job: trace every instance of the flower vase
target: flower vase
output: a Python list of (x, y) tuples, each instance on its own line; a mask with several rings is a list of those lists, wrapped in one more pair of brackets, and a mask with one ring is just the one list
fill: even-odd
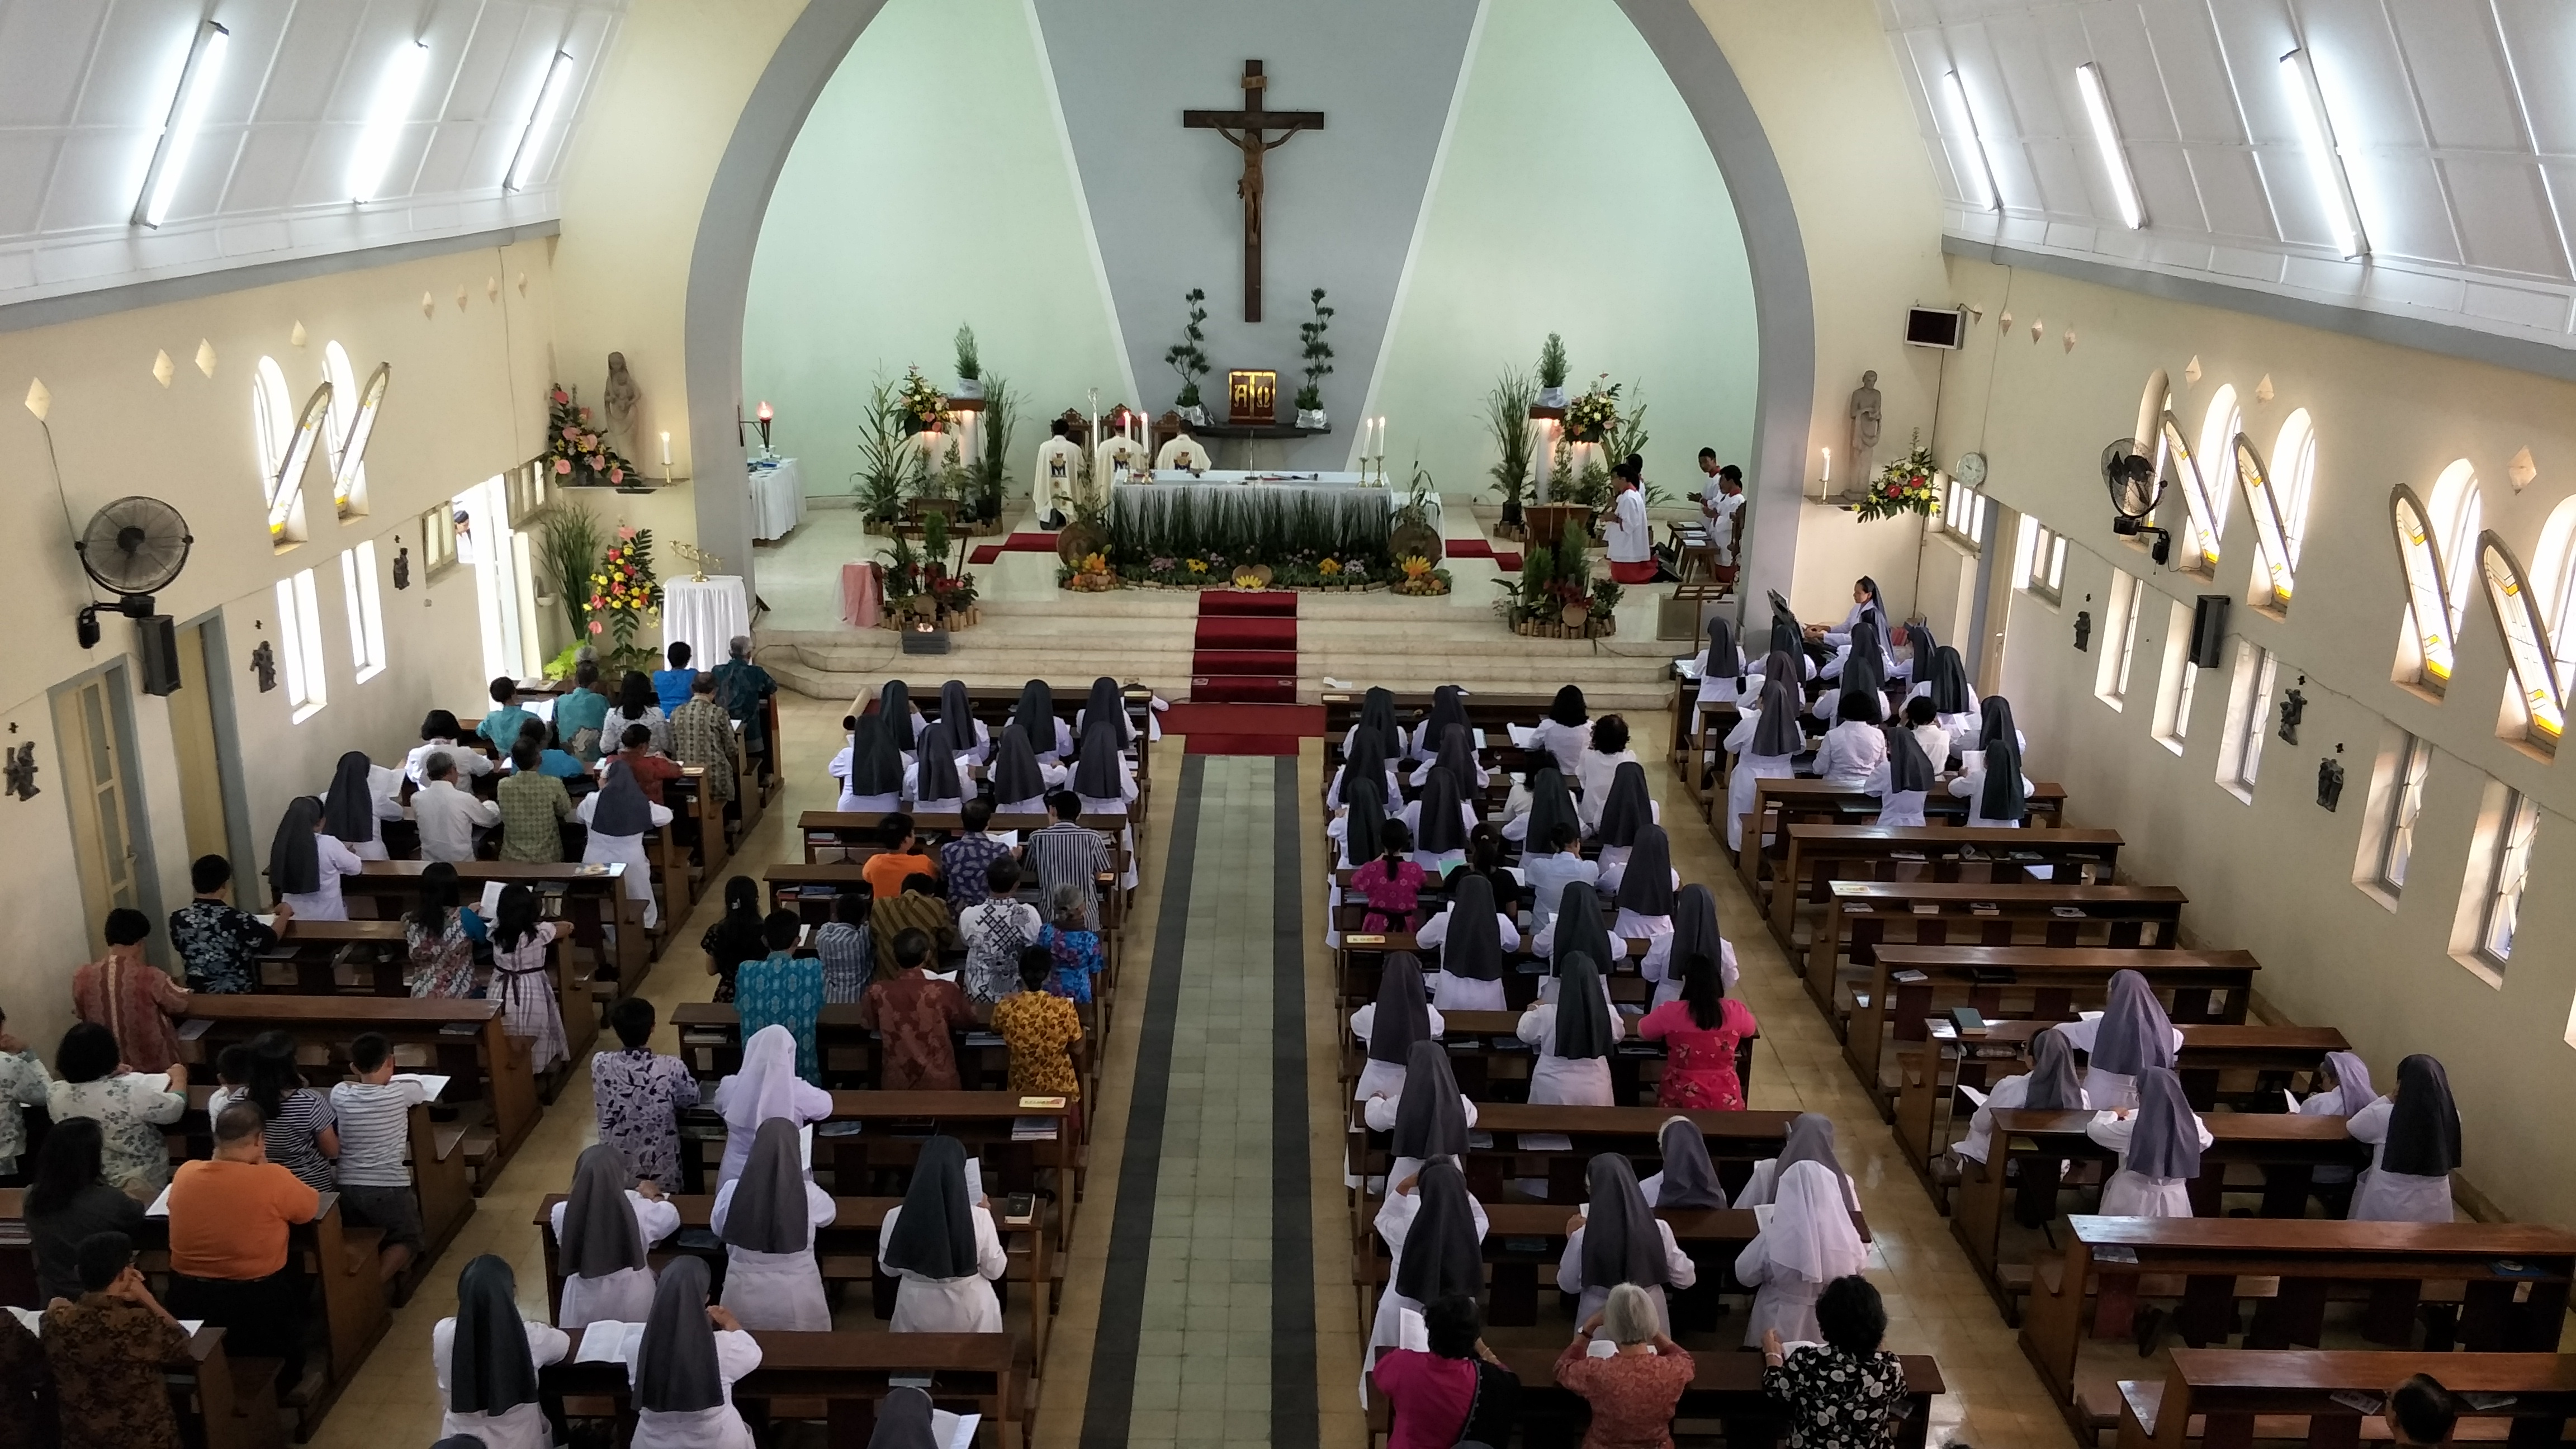
[(1561, 411), (1568, 405), (1569, 399), (1567, 389), (1561, 386), (1540, 388), (1535, 406)]
[(957, 399), (982, 400), (986, 395), (985, 384), (981, 379), (964, 379), (960, 378), (954, 385), (947, 396)]
[(1329, 428), (1328, 416), (1322, 409), (1308, 410), (1301, 409), (1295, 413), (1295, 426), (1302, 428), (1324, 430)]
[(1194, 427), (1204, 427), (1209, 425), (1208, 417), (1203, 407), (1197, 404), (1193, 404), (1185, 408), (1179, 410), (1181, 417)]

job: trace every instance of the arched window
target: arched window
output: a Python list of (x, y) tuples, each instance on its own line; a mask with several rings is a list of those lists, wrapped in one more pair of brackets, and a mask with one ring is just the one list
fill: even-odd
[(2286, 420), (2274, 448), (2273, 502), (2283, 535), (2288, 562), (2293, 570), (2298, 566), (2316, 473), (2318, 441), (2311, 417), (2305, 409), (2298, 409)]
[(2489, 530), (2478, 537), (2478, 563), (2497, 622), (2506, 642), (2514, 677), (2510, 687), (2519, 702), (2524, 741), (2553, 754), (2564, 729), (2567, 697), (2553, 671), (2547, 629), (2543, 622), (2540, 605), (2521, 566), (2498, 535)]
[(326, 424), (327, 457), (332, 471), (335, 509), (343, 520), (368, 513), (364, 455), (389, 377), (389, 365), (380, 365), (361, 389), (344, 348), (334, 340), (325, 345), (325, 372), (332, 394)]
[(2232, 385), (2221, 385), (2206, 413), (2196, 449), (2197, 469), (2186, 471), (2182, 477), (2190, 514), (2192, 552), (2185, 564), (2205, 572), (2213, 571), (2220, 558), (2220, 544), (2232, 491), (2222, 485), (2232, 461), (2235, 440), (2242, 428), (2241, 414)]
[(2437, 479), (2430, 498), (2428, 517), (2441, 558), (2443, 577), (2450, 582), (2447, 601), (2450, 628), (2455, 638), (2462, 627), (2471, 590), (2463, 585), (2472, 563), (2472, 552), (2482, 527), (2482, 502), (2479, 484), (2473, 465), (2464, 458), (2449, 465)]
[(255, 368), (253, 382), (254, 429), (271, 541), (281, 551), (306, 538), (301, 482), (327, 421), (333, 389), (329, 380), (322, 383), (299, 410), (292, 405), (283, 373), (273, 358), (263, 356)]
[(2553, 656), (2553, 668), (2562, 700), (2576, 700), (2576, 496), (2559, 503), (2542, 529), (2532, 577), (2535, 598)]
[(2439, 696), (2445, 691), (2454, 667), (2452, 611), (2447, 600), (2453, 588), (2446, 576), (2436, 543), (2432, 516), (2410, 487), (2400, 484), (2393, 489), (2390, 503), (2393, 527), (2407, 592), (2408, 609), (2395, 678)]
[(295, 421), (293, 407), (283, 373), (272, 357), (260, 357), (253, 376), (252, 399), (255, 444), (263, 504), (274, 506), (280, 470), (290, 443)]

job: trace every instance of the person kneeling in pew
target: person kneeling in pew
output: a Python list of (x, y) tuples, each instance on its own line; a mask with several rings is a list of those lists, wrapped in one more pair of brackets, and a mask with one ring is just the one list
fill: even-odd
[(1822, 1339), (1817, 1304), (1828, 1283), (1863, 1271), (1868, 1257), (1832, 1171), (1817, 1161), (1794, 1162), (1783, 1172), (1767, 1223), (1735, 1262), (1737, 1280), (1757, 1290), (1744, 1341), (1747, 1346), (1764, 1346), (1782, 1337), (1799, 1342)]
[(177, 1319), (152, 1296), (136, 1263), (132, 1240), (121, 1232), (100, 1232), (80, 1243), (77, 1258), (82, 1295), (76, 1300), (57, 1299), (43, 1313), (40, 1335), (44, 1356), (51, 1369), (60, 1420), (62, 1449), (178, 1449), (182, 1441), (164, 1382), (164, 1365), (190, 1338)]
[(990, 1282), (1004, 1277), (1009, 1264), (987, 1201), (969, 1177), (964, 1147), (953, 1137), (938, 1134), (924, 1141), (903, 1203), (884, 1214), (879, 1237), (880, 1268), (900, 1278), (890, 1327), (893, 1332), (993, 1333), (1003, 1330), (1000, 1302)]
[(644, 1330), (629, 1348), (627, 1362), (637, 1416), (628, 1449), (753, 1449), (755, 1441), (732, 1401), (733, 1386), (761, 1365), (762, 1352), (757, 1341), (725, 1307), (708, 1304), (708, 1269), (702, 1259), (683, 1256), (666, 1269), (654, 1293)]
[(1401, 1347), (1403, 1313), (1422, 1312), (1427, 1303), (1456, 1296), (1472, 1297), (1482, 1289), (1484, 1272), (1482, 1245), (1490, 1226), (1486, 1210), (1468, 1189), (1455, 1157), (1438, 1157), (1424, 1165), (1418, 1175), (1395, 1181), (1372, 1225), (1393, 1258), (1387, 1287), (1382, 1291), (1373, 1321), (1369, 1349)]
[(490, 1449), (550, 1449), (551, 1427), (539, 1400), (538, 1369), (561, 1361), (570, 1350), (570, 1336), (552, 1326), (523, 1320), (515, 1303), (515, 1277), (505, 1260), (486, 1254), (468, 1263), (459, 1276), (457, 1314), (437, 1321), (432, 1334), (433, 1361), (443, 1405), (441, 1436), (472, 1435)]
[(719, 1187), (709, 1222), (729, 1248), (723, 1304), (749, 1327), (814, 1332), (831, 1331), (831, 1314), (814, 1251), (815, 1231), (835, 1220), (835, 1200), (808, 1179), (801, 1163), (799, 1127), (790, 1119), (775, 1116), (761, 1123), (744, 1173)]
[(2137, 1076), (2138, 1106), (2098, 1112), (2087, 1129), (2087, 1137), (2120, 1155), (2120, 1167), (2105, 1184), (2100, 1205), (2103, 1216), (2193, 1217), (2187, 1184), (2201, 1172), (2201, 1154), (2215, 1139), (2187, 1101), (2177, 1075), (2168, 1067), (2149, 1066)]
[(652, 1181), (638, 1182), (616, 1148), (603, 1143), (587, 1147), (577, 1160), (570, 1195), (552, 1209), (552, 1224), (564, 1277), (557, 1327), (570, 1331), (599, 1321), (640, 1322), (652, 1310), (657, 1296), (648, 1254), (651, 1246), (671, 1236), (681, 1225), (681, 1214)]
[(366, 1032), (352, 1040), (349, 1062), (357, 1080), (333, 1085), (328, 1096), (337, 1134), (336, 1184), (344, 1217), (352, 1224), (377, 1227), (384, 1232), (379, 1255), (380, 1278), (391, 1282), (424, 1246), (424, 1221), (407, 1162), (411, 1108), (427, 1100), (419, 1080), (396, 1081), (390, 1045), (382, 1033)]

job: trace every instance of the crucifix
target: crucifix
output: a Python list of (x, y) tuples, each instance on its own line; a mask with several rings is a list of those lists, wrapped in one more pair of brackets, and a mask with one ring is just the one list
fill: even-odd
[[(1237, 185), (1243, 208), (1244, 246), (1244, 318), (1248, 323), (1261, 321), (1261, 236), (1264, 154), (1290, 140), (1300, 130), (1323, 130), (1326, 118), (1322, 112), (1304, 111), (1272, 112), (1262, 108), (1266, 83), (1262, 60), (1246, 60), (1241, 85), (1244, 92), (1243, 109), (1228, 111), (1190, 109), (1183, 112), (1184, 128), (1212, 129), (1243, 153), (1243, 174)], [(1284, 132), (1273, 139), (1266, 133)]]

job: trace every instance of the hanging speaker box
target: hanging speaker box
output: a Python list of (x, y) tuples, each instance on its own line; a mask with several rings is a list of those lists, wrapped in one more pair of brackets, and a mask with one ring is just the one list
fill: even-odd
[(2202, 594), (2197, 597), (2190, 643), (2190, 663), (2196, 668), (2211, 669), (2220, 666), (2230, 600), (2225, 594)]
[(167, 696), (177, 691), (181, 683), (178, 649), (173, 616), (163, 614), (154, 614), (137, 620), (137, 652), (140, 657), (144, 693), (155, 696)]

